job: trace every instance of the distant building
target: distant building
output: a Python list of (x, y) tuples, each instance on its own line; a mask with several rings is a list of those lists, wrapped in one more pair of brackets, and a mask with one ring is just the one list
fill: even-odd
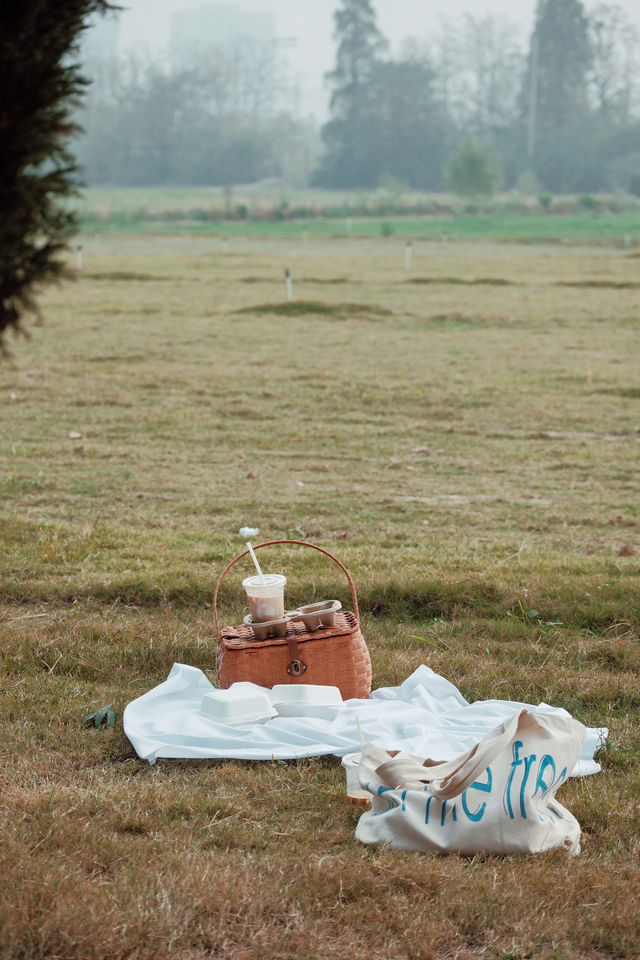
[(276, 23), (274, 15), (268, 12), (256, 11), (240, 8), (234, 3), (202, 3), (198, 8), (174, 12), (171, 18), (170, 47), (171, 61), (175, 63), (201, 49), (230, 42), (239, 38), (244, 38), (255, 42), (270, 43), (276, 39)]

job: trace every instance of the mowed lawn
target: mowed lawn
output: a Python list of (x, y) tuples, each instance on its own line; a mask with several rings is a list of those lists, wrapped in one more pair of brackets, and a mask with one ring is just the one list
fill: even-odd
[[(638, 574), (640, 570), (640, 260), (634, 248), (415, 241), (407, 269), (404, 238), (236, 237), (111, 234), (84, 237), (79, 278), (42, 293), (45, 322), (28, 340), (8, 341), (13, 357), (0, 366), (3, 425), (1, 434), (0, 721), (0, 958), (205, 958), (526, 958), (634, 958), (640, 956), (640, 731)], [(572, 861), (560, 852), (530, 858), (438, 857), (365, 848), (353, 839), (359, 811), (346, 802), (343, 771), (337, 758), (281, 763), (140, 761), (123, 734), (124, 705), (165, 679), (174, 661), (201, 667), (215, 680), (214, 585), (225, 564), (245, 547), (237, 529), (247, 524), (261, 528), (255, 542), (278, 538), (311, 540), (338, 556), (355, 579), (376, 687), (399, 683), (423, 662), (455, 683), (469, 700), (503, 698), (563, 705), (585, 724), (610, 727), (600, 775), (563, 785), (559, 797), (583, 825), (583, 852)], [(350, 594), (341, 570), (313, 550), (276, 546), (262, 551), (266, 564), (288, 574), (288, 604)], [(240, 582), (249, 565), (231, 573), (221, 593), (222, 620), (238, 623), (245, 611)], [(85, 729), (81, 718), (108, 703), (118, 712), (115, 728)], [(284, 268), (291, 270), (294, 300), (287, 301)]]

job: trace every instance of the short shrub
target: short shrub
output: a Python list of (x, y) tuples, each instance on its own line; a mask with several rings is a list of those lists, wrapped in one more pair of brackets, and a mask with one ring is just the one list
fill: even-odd
[(579, 202), (580, 206), (583, 210), (591, 212), (595, 212), (599, 210), (599, 205), (598, 200), (589, 194), (585, 194), (580, 197)]

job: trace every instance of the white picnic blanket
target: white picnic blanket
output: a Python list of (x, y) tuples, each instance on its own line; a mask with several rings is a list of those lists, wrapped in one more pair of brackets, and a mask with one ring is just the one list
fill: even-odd
[[(401, 749), (411, 754), (443, 760), (456, 756), (471, 747), (496, 725), (523, 708), (551, 712), (559, 709), (542, 703), (537, 706), (512, 701), (494, 700), (467, 702), (454, 685), (423, 664), (399, 686), (376, 689), (368, 699), (348, 699), (333, 720), (296, 717), (277, 717), (261, 724), (250, 724), (234, 727), (208, 719), (198, 712), (203, 696), (215, 688), (200, 669), (176, 662), (165, 681), (126, 706), (123, 718), (125, 732), (140, 757), (153, 763), (159, 758), (232, 758), (250, 760), (284, 760), (333, 754), (340, 757), (360, 749), (356, 716), (359, 720), (366, 741), (387, 749)], [(601, 768), (593, 757), (609, 735), (607, 728), (589, 728), (579, 760), (571, 775), (580, 776), (597, 773)]]

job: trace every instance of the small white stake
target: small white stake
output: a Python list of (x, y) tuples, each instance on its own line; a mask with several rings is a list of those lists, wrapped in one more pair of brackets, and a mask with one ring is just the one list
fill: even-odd
[(405, 269), (409, 270), (411, 267), (413, 250), (413, 246), (411, 241), (407, 241), (405, 248)]
[(631, 239), (630, 234), (626, 233), (624, 237), (624, 245), (625, 249), (629, 248), (631, 244)]
[(293, 290), (291, 274), (289, 269), (285, 267), (284, 276), (285, 274), (285, 279), (287, 295), (288, 300), (291, 301), (293, 298)]
[(83, 248), (82, 244), (78, 244), (76, 248), (76, 261), (77, 269), (80, 270), (82, 269), (83, 259)]
[(345, 229), (347, 234), (351, 234), (352, 228), (352, 219), (351, 217), (347, 217), (345, 221)]

